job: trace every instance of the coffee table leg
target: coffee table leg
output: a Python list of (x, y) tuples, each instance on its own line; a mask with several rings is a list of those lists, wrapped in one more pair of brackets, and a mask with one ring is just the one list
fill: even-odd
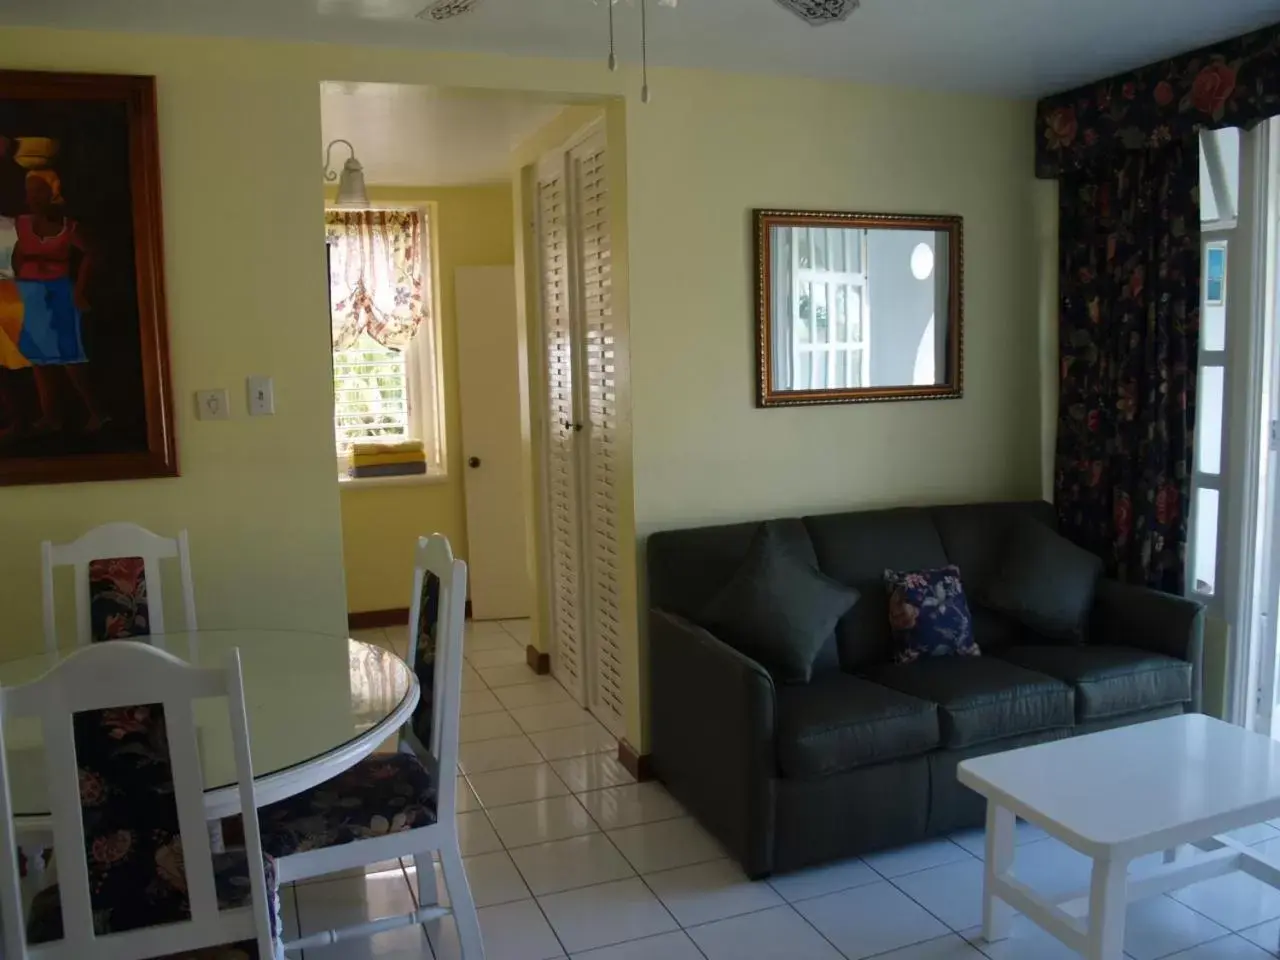
[(1007, 938), (1014, 910), (994, 893), (994, 880), (1008, 872), (1014, 860), (1014, 835), (1016, 818), (1012, 811), (1000, 806), (993, 800), (988, 800), (986, 824), (983, 908), (983, 936), (986, 941), (993, 942)]
[(1127, 900), (1127, 862), (1114, 860), (1094, 860), (1090, 893), (1088, 927), (1088, 960), (1122, 960)]

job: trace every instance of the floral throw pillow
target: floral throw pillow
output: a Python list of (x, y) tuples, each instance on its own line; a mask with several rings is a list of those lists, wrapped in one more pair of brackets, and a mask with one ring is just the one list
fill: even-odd
[(958, 567), (954, 565), (932, 570), (905, 572), (885, 571), (884, 577), (889, 596), (890, 623), (897, 646), (896, 661), (905, 665), (925, 657), (950, 656), (980, 656), (980, 650), (974, 640), (972, 619), (964, 592)]

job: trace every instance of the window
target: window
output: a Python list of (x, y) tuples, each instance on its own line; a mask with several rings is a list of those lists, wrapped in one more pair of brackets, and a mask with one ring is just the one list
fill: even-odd
[(815, 228), (796, 228), (788, 243), (793, 290), (792, 349), (793, 389), (813, 390), (870, 386), (870, 355), (866, 261), (867, 231)]
[(326, 215), (332, 313), (335, 441), (340, 475), (345, 477), (352, 444), (368, 441), (397, 442), (417, 440), (423, 443), (429, 474), (441, 474), (444, 467), (437, 318), (433, 297), (429, 210), (334, 210)]
[(1196, 423), (1196, 448), (1188, 571), (1188, 594), (1207, 600), (1215, 600), (1219, 595), (1220, 529), (1224, 483), (1224, 434), (1226, 425), (1228, 280), (1230, 248), (1237, 230), (1237, 209), (1241, 174), (1239, 129), (1230, 128), (1201, 134), (1201, 167), (1202, 270), (1202, 316)]
[(344, 457), (353, 443), (369, 440), (403, 441), (421, 436), (411, 422), (411, 408), (409, 395), (410, 369), (408, 350), (397, 350), (382, 346), (366, 334), (362, 334), (358, 343), (349, 349), (334, 351), (335, 430), (339, 457)]

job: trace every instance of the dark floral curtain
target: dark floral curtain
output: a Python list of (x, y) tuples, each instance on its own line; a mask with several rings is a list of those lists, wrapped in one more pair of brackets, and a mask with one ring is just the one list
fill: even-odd
[(1067, 171), (1091, 167), (1118, 152), (1155, 148), (1194, 137), (1199, 130), (1232, 126), (1249, 127), (1280, 112), (1280, 26), (1275, 26), (1040, 101), (1037, 114), (1037, 175), (1050, 180)]
[(1105, 559), (1110, 576), (1174, 593), (1183, 593), (1194, 453), (1201, 272), (1198, 133), (1201, 129), (1252, 125), (1280, 112), (1280, 27), (1273, 27), (1046, 99), (1037, 106), (1037, 175), (1060, 180), (1060, 404), (1054, 493), (1063, 533)]
[(1200, 294), (1200, 219), (1198, 197), (1198, 144), (1190, 139), (1159, 149), (1119, 153), (1105, 166), (1065, 175), (1060, 192), (1061, 297), (1060, 348), (1061, 386), (1057, 457), (1056, 495), (1063, 531), (1106, 561), (1110, 576), (1172, 592), (1183, 592), (1193, 443)]

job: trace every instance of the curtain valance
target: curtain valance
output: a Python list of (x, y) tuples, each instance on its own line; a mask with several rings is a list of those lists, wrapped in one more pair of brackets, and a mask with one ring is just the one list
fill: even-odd
[(1090, 166), (1117, 152), (1157, 148), (1177, 139), (1184, 139), (1203, 129), (1230, 126), (1248, 127), (1280, 113), (1280, 24), (1042, 100), (1037, 107), (1037, 177), (1055, 179), (1065, 172)]

